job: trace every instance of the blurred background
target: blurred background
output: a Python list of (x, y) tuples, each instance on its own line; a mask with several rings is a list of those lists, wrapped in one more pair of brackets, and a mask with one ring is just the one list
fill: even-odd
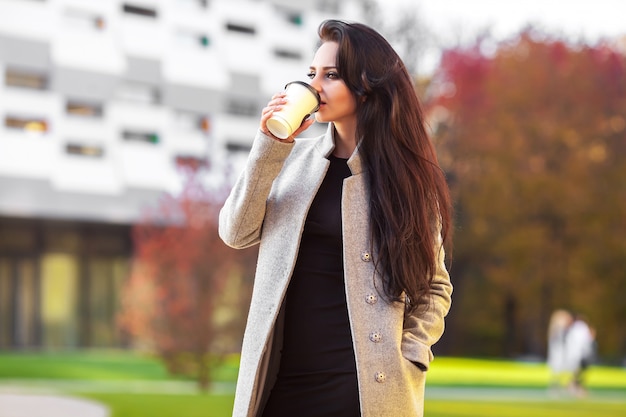
[[(0, 0), (0, 392), (56, 386), (61, 392), (84, 392), (70, 381), (110, 381), (110, 386), (86, 389), (91, 396), (108, 404), (114, 415), (159, 415), (157, 411), (128, 413), (102, 392), (129, 391), (128, 380), (160, 382), (148, 392), (196, 392), (195, 383), (224, 403), (214, 415), (228, 415), (255, 262), (255, 249), (238, 252), (225, 248), (216, 235), (216, 215), (252, 144), (261, 108), (288, 80), (304, 79), (317, 42), (317, 27), (324, 18), (358, 20), (377, 28), (401, 54), (413, 76), (455, 203), (455, 236), (448, 262), (456, 293), (443, 339), (433, 348), (443, 367), (438, 379), (436, 361), (431, 374), (434, 385), (508, 385), (498, 370), (485, 382), (486, 363), (445, 362), (457, 357), (497, 361), (500, 371), (513, 364), (536, 364), (531, 377), (522, 376), (516, 383), (542, 389), (549, 385), (548, 330), (551, 313), (562, 308), (585, 317), (595, 337), (594, 360), (588, 379), (590, 387), (626, 395), (626, 303), (622, 302), (626, 287), (626, 101), (626, 3), (617, 0), (508, 2), (444, 0)], [(463, 380), (454, 367), (477, 369), (476, 379)], [(318, 123), (303, 135), (314, 136), (326, 130)], [(435, 401), (430, 415), (456, 415), (450, 409), (437, 413)]]

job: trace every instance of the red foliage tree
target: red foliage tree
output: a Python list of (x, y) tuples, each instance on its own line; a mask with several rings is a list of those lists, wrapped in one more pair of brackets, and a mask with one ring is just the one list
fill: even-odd
[(626, 333), (622, 323), (626, 310), (620, 294), (625, 291), (626, 225), (623, 214), (626, 209), (626, 60), (623, 53), (605, 41), (596, 45), (572, 44), (528, 30), (511, 40), (498, 45), (494, 53), (483, 53), (483, 40), (468, 48), (458, 48), (445, 52), (433, 85), (433, 93), (428, 108), (441, 160), (449, 176), (459, 218), (455, 242), (453, 273), (456, 284), (456, 310), (464, 313), (451, 314), (449, 335), (458, 338), (451, 345), (464, 346), (467, 351), (458, 353), (506, 355), (541, 354), (545, 346), (545, 330), (552, 309), (564, 307), (585, 313), (597, 328), (599, 345), (603, 354), (616, 357), (626, 346)]
[(206, 389), (211, 381), (211, 370), (227, 352), (236, 349), (232, 344), (240, 342), (246, 307), (249, 294), (249, 278), (256, 254), (252, 251), (235, 251), (224, 245), (217, 233), (218, 214), (228, 190), (224, 187), (207, 188), (198, 169), (186, 170), (187, 181), (183, 190), (178, 196), (166, 195), (155, 209), (146, 215), (146, 221), (134, 227), (133, 234), (135, 250), (132, 271), (123, 293), (120, 321), (123, 328), (139, 343), (143, 343), (158, 353), (171, 373), (192, 375), (197, 379), (201, 388)]

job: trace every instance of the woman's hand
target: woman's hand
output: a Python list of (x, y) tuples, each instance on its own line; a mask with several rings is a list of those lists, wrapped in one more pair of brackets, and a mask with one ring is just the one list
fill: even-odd
[(262, 132), (280, 142), (289, 143), (293, 142), (295, 137), (296, 137), (305, 130), (309, 128), (315, 121), (314, 117), (305, 118), (299, 128), (294, 131), (292, 135), (285, 139), (278, 138), (271, 134), (271, 133), (267, 127), (267, 121), (272, 117), (273, 113), (281, 110), (283, 105), (287, 102), (285, 92), (281, 92), (274, 95), (265, 108), (263, 108), (260, 123), (260, 128)]

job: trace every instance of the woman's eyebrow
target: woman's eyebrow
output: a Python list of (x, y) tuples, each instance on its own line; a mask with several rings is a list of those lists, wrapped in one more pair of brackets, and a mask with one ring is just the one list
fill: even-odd
[[(321, 69), (326, 70), (332, 69), (336, 69), (338, 67), (334, 66), (324, 66), (326, 67), (321, 67)], [(313, 66), (311, 66), (310, 65), (309, 69), (313, 70), (317, 68)]]

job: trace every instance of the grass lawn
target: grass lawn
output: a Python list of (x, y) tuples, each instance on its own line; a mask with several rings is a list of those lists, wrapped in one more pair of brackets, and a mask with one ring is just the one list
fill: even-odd
[[(544, 363), (463, 358), (437, 357), (431, 364), (430, 370), (428, 375), (427, 384), (433, 386), (454, 386), (513, 387), (542, 388), (547, 386), (550, 379), (550, 372)], [(591, 366), (585, 378), (587, 387), (594, 389), (624, 389), (626, 398), (626, 368), (599, 366)]]
[[(92, 399), (105, 404), (110, 408), (112, 417), (230, 417), (233, 401), (233, 392), (198, 393), (189, 380), (171, 378), (156, 358), (118, 351), (70, 353), (18, 353), (0, 352), (0, 385), (17, 381), (42, 381), (43, 386), (54, 385), (54, 381), (64, 382), (79, 381), (77, 385), (62, 385), (68, 394)], [(506, 387), (545, 393), (549, 377), (545, 364), (494, 360), (438, 357), (432, 364), (426, 386), (451, 390), (451, 397), (427, 396), (425, 407), (425, 417), (520, 417), (532, 416), (541, 417), (626, 416), (626, 369), (595, 366), (588, 373), (588, 385), (593, 390), (588, 399), (563, 398), (551, 400), (544, 395), (536, 398), (508, 399), (499, 398), (497, 392), (491, 397), (456, 397), (453, 389), (489, 389)], [(152, 383), (184, 382), (188, 388), (185, 392), (146, 392), (126, 390), (122, 387), (141, 381)], [(215, 380), (232, 384), (236, 381), (237, 357), (228, 359), (215, 373)], [(611, 392), (611, 396), (595, 396), (592, 392)], [(80, 387), (73, 391), (67, 386)]]
[(544, 417), (622, 417), (626, 415), (626, 403), (617, 404), (613, 403), (607, 403), (589, 402), (581, 400), (562, 402), (535, 401), (513, 402), (483, 401), (458, 401), (426, 400), (425, 407), (425, 417)]
[[(557, 417), (587, 417), (591, 416), (614, 417), (622, 417), (626, 415), (626, 402), (620, 403), (607, 403), (591, 402), (583, 400), (556, 402), (540, 401), (509, 402), (503, 401), (473, 401), (433, 400), (427, 399), (425, 405), (425, 417), (432, 417)], [(89, 394), (81, 396), (107, 404), (111, 410), (111, 417), (231, 417), (233, 395), (193, 395), (189, 396), (179, 395), (115, 394)]]
[(136, 394), (110, 393), (80, 394), (83, 397), (98, 401), (108, 406), (111, 411), (111, 417), (231, 417), (234, 398), (233, 394), (227, 395), (195, 394), (189, 395)]
[[(0, 351), (0, 379), (44, 379), (108, 381), (131, 381), (136, 380), (155, 381), (190, 380), (186, 377), (172, 377), (158, 359), (152, 356), (122, 351), (113, 350), (111, 351), (92, 351), (36, 353), (24, 352), (6, 352)], [(218, 381), (235, 381), (237, 376), (238, 362), (238, 357), (229, 357), (214, 373), (214, 379)]]

